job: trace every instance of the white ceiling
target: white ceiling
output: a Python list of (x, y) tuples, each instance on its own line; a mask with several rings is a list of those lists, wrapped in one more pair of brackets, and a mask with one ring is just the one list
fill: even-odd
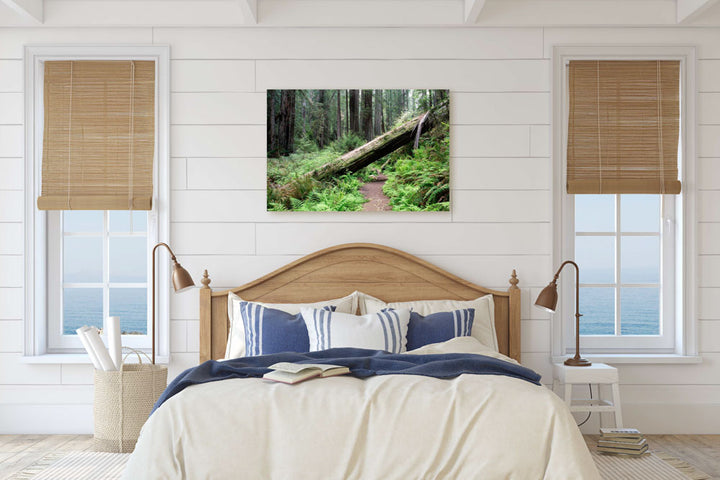
[(610, 26), (720, 26), (720, 0), (0, 0), (0, 26), (244, 26), (311, 26), (330, 27), (357, 26)]

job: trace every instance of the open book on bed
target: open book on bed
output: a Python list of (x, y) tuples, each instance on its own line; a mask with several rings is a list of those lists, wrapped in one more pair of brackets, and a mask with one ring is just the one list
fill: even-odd
[(302, 364), (286, 362), (281, 362), (272, 365), (269, 367), (272, 371), (265, 374), (263, 378), (274, 381), (290, 384), (295, 384), (316, 377), (328, 377), (346, 374), (350, 371), (348, 367), (328, 364)]

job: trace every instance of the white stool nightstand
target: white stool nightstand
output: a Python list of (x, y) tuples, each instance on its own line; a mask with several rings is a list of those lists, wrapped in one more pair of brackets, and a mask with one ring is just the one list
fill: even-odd
[[(619, 378), (617, 369), (606, 364), (600, 363), (594, 363), (589, 367), (574, 367), (561, 364), (553, 364), (553, 391), (557, 391), (558, 384), (563, 383), (565, 387), (563, 397), (571, 412), (596, 412), (601, 413), (600, 420), (602, 428), (602, 413), (614, 413), (615, 428), (623, 428), (619, 390)], [(598, 384), (598, 399), (572, 401), (572, 386), (583, 384)], [(601, 399), (600, 385), (610, 384), (612, 392), (612, 400)]]

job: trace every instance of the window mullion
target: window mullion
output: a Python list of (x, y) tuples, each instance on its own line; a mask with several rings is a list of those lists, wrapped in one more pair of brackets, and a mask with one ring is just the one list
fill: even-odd
[[(59, 264), (58, 273), (59, 271), (59, 276), (56, 280), (60, 286), (58, 299), (59, 306), (58, 313), (59, 323), (57, 324), (52, 324), (51, 328), (59, 330), (61, 339), (64, 332), (64, 313), (65, 309), (64, 304), (65, 300), (65, 296), (64, 253), (65, 244), (64, 221), (64, 212), (60, 211), (59, 214), (59, 234), (60, 246), (58, 258)], [(48, 283), (49, 289), (52, 284), (52, 281)]]
[(616, 209), (615, 227), (616, 239), (615, 278), (616, 282), (615, 289), (615, 336), (621, 336), (621, 294), (620, 285), (622, 284), (621, 273), (621, 221), (620, 215), (621, 209), (621, 195), (617, 193), (615, 205)]
[(103, 246), (103, 318), (102, 320), (103, 330), (105, 330), (105, 322), (109, 315), (109, 239), (109, 211), (104, 211)]
[(658, 284), (659, 300), (658, 310), (659, 316), (659, 331), (662, 336), (667, 334), (665, 323), (665, 303), (664, 296), (666, 285), (666, 269), (671, 267), (666, 264), (666, 243), (667, 241), (665, 227), (666, 221), (666, 195), (660, 195), (660, 222), (658, 234), (660, 253), (659, 286)]

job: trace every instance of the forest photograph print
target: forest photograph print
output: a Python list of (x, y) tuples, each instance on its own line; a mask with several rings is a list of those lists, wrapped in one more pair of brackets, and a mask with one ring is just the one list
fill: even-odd
[(404, 89), (406, 90), (267, 90), (267, 211), (449, 211), (449, 96), (447, 90)]

